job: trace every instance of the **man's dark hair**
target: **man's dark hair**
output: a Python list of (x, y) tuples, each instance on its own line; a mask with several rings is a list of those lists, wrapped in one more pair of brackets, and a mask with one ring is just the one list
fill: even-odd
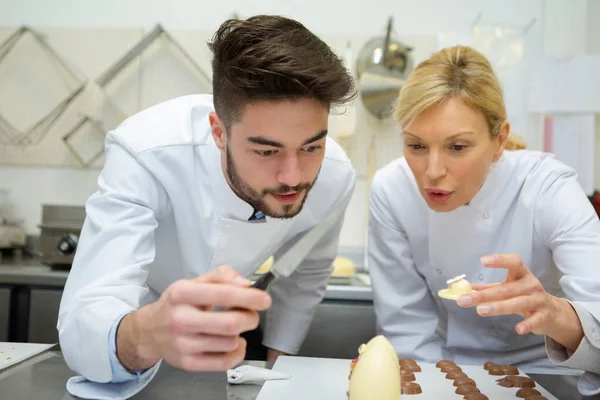
[(357, 97), (353, 78), (340, 59), (330, 47), (300, 23), (294, 20), (279, 16), (258, 15), (245, 20), (231, 19), (223, 23), (214, 35), (209, 46), (214, 55), (212, 63), (213, 77), (213, 93), (215, 110), (228, 129), (234, 123), (240, 121), (245, 105), (262, 100), (290, 100), (302, 98), (313, 98), (329, 109), (349, 103)]

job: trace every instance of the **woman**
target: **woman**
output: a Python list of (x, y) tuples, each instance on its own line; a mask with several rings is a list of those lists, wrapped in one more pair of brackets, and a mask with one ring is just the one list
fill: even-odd
[[(373, 180), (370, 209), (368, 261), (372, 282), (378, 330), (392, 342), (400, 356), (435, 362), (441, 359), (452, 359), (458, 363), (481, 365), (487, 361), (520, 366), (526, 372), (557, 372), (555, 365), (600, 373), (600, 221), (578, 183), (575, 172), (549, 155), (525, 150), (504, 151), (524, 147), (509, 135), (510, 128), (499, 82), (486, 58), (472, 48), (457, 46), (439, 52), (419, 65), (403, 87), (397, 100), (395, 116), (404, 133), (404, 157), (394, 161), (377, 172)], [(463, 296), (456, 302), (438, 298), (437, 291), (448, 287), (446, 281), (464, 273), (478, 292)]]

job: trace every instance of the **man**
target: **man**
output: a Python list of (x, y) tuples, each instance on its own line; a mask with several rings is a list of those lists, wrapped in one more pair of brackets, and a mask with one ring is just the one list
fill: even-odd
[(213, 96), (203, 95), (187, 96), (162, 103), (132, 116), (106, 137), (106, 162), (99, 178), (99, 190), (87, 201), (87, 215), (76, 256), (62, 298), (58, 325), (61, 348), (69, 366), (91, 382), (149, 381), (161, 360), (190, 371), (225, 370), (240, 362), (246, 356), (246, 340), (239, 335), (258, 327), (258, 311), (266, 310), (264, 338), (258, 330), (258, 346), (266, 345), (268, 360), (298, 351), (310, 326), (314, 309), (322, 299), (336, 252), (343, 217), (338, 219), (290, 277), (274, 281), (268, 293), (249, 287), (247, 279), (269, 256), (281, 254), (330, 213), (348, 206), (353, 190), (356, 175), (342, 149), (326, 136), (330, 109), (353, 100), (356, 94), (351, 76), (330, 48), (301, 24), (282, 17), (258, 16), (243, 20), (228, 20), (218, 29), (210, 45), (213, 55)]

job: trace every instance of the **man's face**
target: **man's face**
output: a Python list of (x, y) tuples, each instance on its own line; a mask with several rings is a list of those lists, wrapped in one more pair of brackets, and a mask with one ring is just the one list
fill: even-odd
[(222, 153), (222, 165), (229, 184), (237, 195), (256, 209), (273, 218), (292, 218), (300, 212), (308, 194), (317, 177), (325, 152), (326, 137), (328, 126), (328, 109), (314, 99), (297, 99), (299, 100), (259, 101), (246, 105), (241, 120), (231, 125), (229, 132), (225, 132), (224, 125), (215, 112), (210, 114), (210, 120), (213, 136)]

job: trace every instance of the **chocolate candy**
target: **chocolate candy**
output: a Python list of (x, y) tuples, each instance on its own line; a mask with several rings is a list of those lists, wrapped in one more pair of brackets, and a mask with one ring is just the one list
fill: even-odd
[(453, 371), (456, 371), (461, 372), (462, 370), (460, 367), (455, 364), (448, 364), (441, 367), (441, 372), (446, 373)]
[(421, 368), (418, 364), (414, 363), (406, 362), (400, 362), (400, 366), (401, 370), (404, 370), (412, 372), (421, 372)]
[(437, 362), (436, 365), (437, 368), (442, 368), (443, 366), (450, 365), (456, 365), (453, 361), (449, 360), (441, 360)]
[(476, 386), (476, 383), (473, 379), (469, 378), (461, 378), (455, 380), (453, 386), (471, 385)]
[(541, 395), (541, 393), (535, 389), (531, 388), (522, 388), (517, 391), (516, 396), (522, 398), (527, 398), (528, 396), (535, 395)]
[(401, 365), (402, 363), (417, 364), (415, 360), (410, 358), (402, 358), (398, 360)]
[(496, 366), (497, 364), (493, 362), (489, 361), (485, 363), (484, 364), (484, 369), (488, 371), (492, 368), (490, 367)]
[(468, 393), (464, 396), (464, 400), (489, 400), (489, 398), (485, 395), (481, 393), (475, 392), (470, 392), (472, 393)]
[(530, 378), (522, 376), (516, 376), (507, 376), (496, 381), (498, 385), (509, 388), (511, 387), (528, 388), (532, 388), (536, 386), (535, 382)]
[(547, 397), (546, 397), (542, 395), (532, 395), (527, 397), (526, 396), (525, 400), (548, 400)]
[(455, 392), (457, 394), (464, 395), (475, 392), (479, 393), (481, 391), (474, 385), (460, 385), (462, 386), (458, 386)]
[(411, 395), (415, 394), (419, 394), (423, 392), (422, 391), (421, 387), (418, 383), (414, 382), (401, 382), (401, 394)]
[(408, 371), (401, 369), (400, 372), (401, 382), (405, 382), (414, 381), (416, 380), (415, 377), (414, 373), (410, 371)]
[(467, 379), (469, 378), (468, 375), (461, 371), (451, 371), (446, 374), (446, 379), (454, 380), (461, 379)]
[(508, 365), (494, 365), (489, 367), (489, 374), (498, 376), (501, 375), (518, 375), (519, 373), (518, 369), (515, 367)]

